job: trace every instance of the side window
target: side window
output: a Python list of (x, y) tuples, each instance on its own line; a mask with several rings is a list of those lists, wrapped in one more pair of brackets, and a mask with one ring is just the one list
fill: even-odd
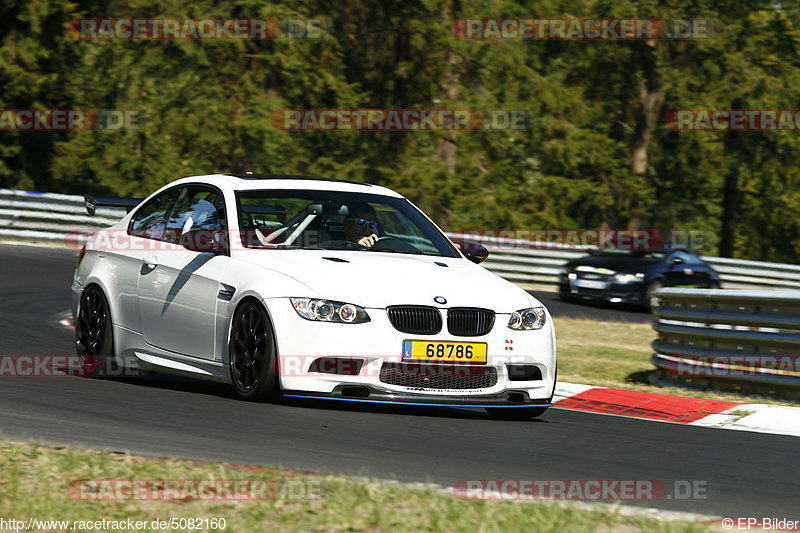
[(137, 210), (131, 220), (128, 231), (130, 235), (156, 240), (160, 240), (164, 229), (167, 216), (178, 197), (179, 192), (179, 188), (173, 188), (162, 193), (149, 201)]
[(689, 265), (701, 265), (704, 263), (703, 262), (696, 254), (692, 253), (686, 253), (685, 256), (685, 263)]
[(683, 260), (683, 264), (690, 265), (699, 265), (703, 263), (695, 254), (679, 251), (673, 253), (673, 258), (679, 258)]
[(181, 235), (189, 230), (222, 230), (227, 229), (223, 197), (218, 193), (201, 187), (188, 187), (175, 204), (167, 221), (163, 240), (174, 243), (178, 243)]

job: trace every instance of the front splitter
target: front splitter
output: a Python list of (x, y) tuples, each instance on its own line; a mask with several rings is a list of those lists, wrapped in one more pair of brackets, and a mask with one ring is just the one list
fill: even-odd
[[(551, 399), (528, 399), (527, 393), (520, 391), (507, 391), (494, 395), (447, 397), (430, 397), (417, 394), (408, 394), (380, 391), (363, 387), (357, 388), (370, 391), (368, 396), (347, 395), (342, 393), (341, 389), (350, 387), (338, 387), (332, 393), (325, 393), (298, 391), (284, 391), (283, 396), (287, 398), (332, 400), (362, 403), (385, 404), (398, 404), (414, 406), (448, 407), (497, 408), (552, 407)], [(517, 395), (524, 395), (525, 401), (512, 401), (508, 399), (508, 394)]]

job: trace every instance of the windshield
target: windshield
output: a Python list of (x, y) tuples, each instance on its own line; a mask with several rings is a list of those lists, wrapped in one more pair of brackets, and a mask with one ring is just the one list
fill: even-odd
[(615, 257), (620, 258), (624, 257), (640, 259), (655, 262), (662, 260), (665, 256), (665, 251), (641, 250), (603, 250), (590, 254), (594, 257), (608, 257), (613, 258)]
[(449, 241), (427, 218), (406, 199), (359, 193), (299, 190), (269, 190), (265, 191), (242, 191), (237, 194), (237, 205), (243, 245), (250, 248), (277, 249), (320, 249), (399, 253), (460, 257)]

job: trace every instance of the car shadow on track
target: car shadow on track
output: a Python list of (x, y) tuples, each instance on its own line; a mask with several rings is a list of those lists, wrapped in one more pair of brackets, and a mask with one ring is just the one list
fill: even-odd
[[(434, 417), (455, 419), (490, 420), (500, 423), (509, 421), (492, 419), (483, 409), (476, 408), (407, 406), (400, 404), (373, 404), (335, 400), (319, 400), (282, 397), (273, 403), (264, 403), (263, 406), (274, 406), (344, 412), (360, 412), (389, 415)], [(160, 373), (150, 372), (139, 377), (111, 378), (104, 378), (104, 380), (131, 385), (205, 395), (240, 402), (229, 385)], [(511, 422), (547, 422), (545, 414), (545, 419), (533, 419)], [(251, 405), (257, 404), (249, 401)]]
[(139, 376), (133, 377), (103, 377), (102, 380), (131, 385), (183, 392), (194, 393), (220, 397), (221, 398), (237, 400), (230, 386), (224, 384), (161, 373), (153, 372), (146, 372)]
[[(483, 409), (454, 407), (437, 407), (405, 406), (401, 404), (383, 404), (351, 403), (346, 401), (326, 400), (312, 400), (289, 398), (283, 398), (280, 403), (287, 406), (333, 411), (348, 412), (360, 412), (406, 416), (421, 416), (447, 418), (453, 419), (492, 420), (499, 422), (509, 422), (504, 420), (496, 420), (490, 417)], [(547, 419), (536, 419), (511, 421), (516, 423), (523, 422), (535, 422), (540, 423), (547, 422)]]

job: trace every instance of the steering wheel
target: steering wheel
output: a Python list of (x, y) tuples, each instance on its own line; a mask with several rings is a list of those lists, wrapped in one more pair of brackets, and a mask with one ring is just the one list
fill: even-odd
[(378, 238), (370, 249), (375, 250), (388, 250), (405, 251), (419, 253), (419, 251), (416, 247), (401, 239), (390, 235), (386, 235)]

